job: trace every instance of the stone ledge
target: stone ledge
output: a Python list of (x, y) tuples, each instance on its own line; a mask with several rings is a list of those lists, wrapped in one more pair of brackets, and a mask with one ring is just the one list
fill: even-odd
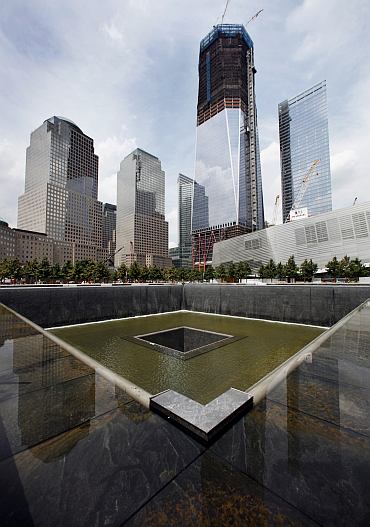
[(253, 407), (253, 396), (248, 393), (232, 388), (231, 388), (207, 404), (203, 405), (187, 397), (172, 390), (167, 390), (150, 398), (150, 409), (163, 416), (172, 420), (188, 432), (194, 435), (199, 439), (206, 443), (212, 440), (229, 425)]

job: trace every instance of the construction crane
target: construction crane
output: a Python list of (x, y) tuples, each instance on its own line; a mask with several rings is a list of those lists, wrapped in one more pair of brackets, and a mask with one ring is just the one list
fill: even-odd
[(264, 9), (260, 9), (255, 15), (250, 18), (246, 24), (247, 27), (249, 23), (256, 19), (259, 15), (260, 14), (264, 11)]
[(228, 7), (230, 0), (227, 0), (226, 3), (225, 7), (221, 20), (221, 24), (223, 24), (223, 21)]
[(275, 202), (273, 214), (272, 225), (276, 225), (279, 211), (280, 201), (280, 195), (277, 195), (275, 199)]
[(290, 215), (290, 213), (294, 210), (298, 209), (300, 205), (309, 184), (311, 176), (312, 176), (315, 171), (318, 164), (319, 164), (320, 160), (314, 160), (314, 161), (305, 175), (303, 179), (295, 200), (285, 220), (285, 222), (289, 221)]

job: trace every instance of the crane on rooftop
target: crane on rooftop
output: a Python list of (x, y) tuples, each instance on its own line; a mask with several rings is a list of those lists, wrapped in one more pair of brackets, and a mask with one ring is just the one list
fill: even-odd
[(309, 169), (303, 178), (299, 190), (292, 206), (285, 220), (285, 222), (289, 221), (291, 212), (298, 209), (300, 205), (309, 184), (312, 176), (315, 171), (317, 166), (321, 161), (317, 158), (311, 165)]

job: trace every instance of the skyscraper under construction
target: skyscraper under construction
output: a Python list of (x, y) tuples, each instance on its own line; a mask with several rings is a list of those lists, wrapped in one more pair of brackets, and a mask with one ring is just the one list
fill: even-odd
[(260, 229), (264, 227), (264, 212), (255, 95), (255, 75), (253, 42), (243, 25), (222, 24), (215, 26), (212, 30), (200, 43), (199, 68), (199, 84), (197, 114), (197, 135), (195, 180), (205, 188), (205, 192), (208, 197), (206, 213), (193, 205), (192, 222), (192, 253), (193, 265), (203, 269), (212, 259), (213, 244), (217, 241)]

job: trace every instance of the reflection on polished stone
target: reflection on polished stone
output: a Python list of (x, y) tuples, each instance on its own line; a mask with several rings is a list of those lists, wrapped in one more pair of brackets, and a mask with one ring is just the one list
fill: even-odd
[(241, 526), (285, 526), (289, 527), (307, 525), (316, 525), (310, 519), (251, 479), (210, 453), (206, 453), (202, 456), (144, 507), (127, 525), (141, 527), (191, 526), (223, 527), (228, 525)]
[(0, 306), (0, 525), (50, 527), (79, 526), (174, 526), (275, 525), (284, 526), (307, 525), (370, 525), (370, 433), (370, 305), (353, 313), (350, 319), (313, 353), (311, 362), (304, 362), (247, 414), (240, 419), (209, 448), (135, 402), (123, 391), (42, 336), (27, 332), (27, 326)]

